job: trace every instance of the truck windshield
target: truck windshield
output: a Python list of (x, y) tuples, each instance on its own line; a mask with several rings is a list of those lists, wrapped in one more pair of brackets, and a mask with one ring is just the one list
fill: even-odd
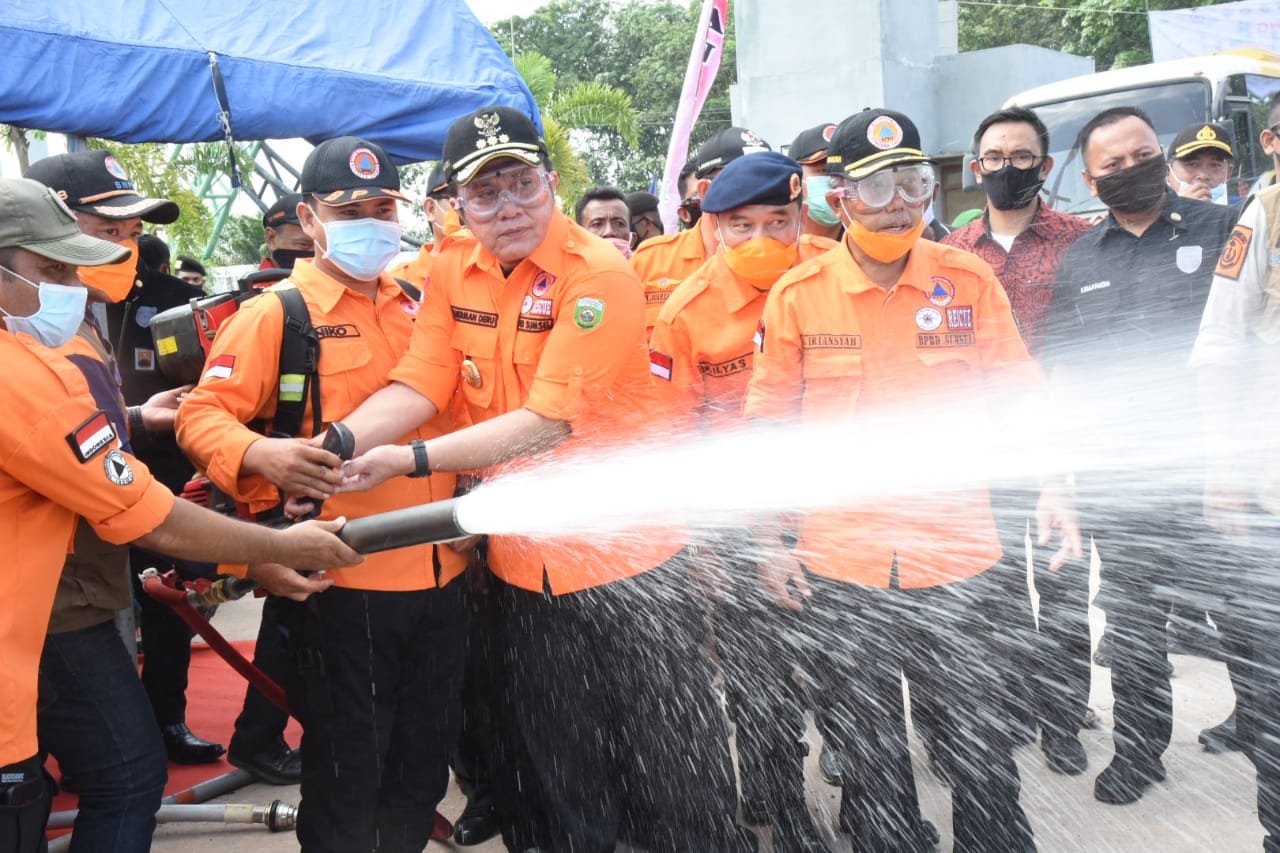
[(1028, 104), (1047, 125), (1050, 135), (1050, 151), (1055, 163), (1046, 185), (1052, 207), (1060, 211), (1085, 214), (1105, 210), (1100, 201), (1091, 195), (1081, 175), (1083, 164), (1074, 146), (1080, 129), (1091, 118), (1106, 109), (1118, 106), (1136, 106), (1148, 114), (1156, 128), (1161, 144), (1164, 149), (1180, 129), (1194, 122), (1209, 120), (1211, 100), (1210, 83), (1205, 80), (1185, 80), (1175, 82), (1161, 83), (1042, 104)]

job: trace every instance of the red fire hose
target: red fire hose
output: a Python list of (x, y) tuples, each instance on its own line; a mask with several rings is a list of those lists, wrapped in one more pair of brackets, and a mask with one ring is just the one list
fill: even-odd
[[(193, 599), (199, 601), (201, 590), (179, 588), (180, 580), (176, 572), (170, 571), (162, 575), (151, 567), (144, 571), (141, 577), (144, 591), (154, 599), (165, 604), (171, 609), (222, 658), (266, 698), (283, 711), (292, 715), (283, 689), (235, 649), (193, 606)], [(449, 820), (437, 811), (431, 840), (442, 841), (452, 838), (453, 826)], [(226, 600), (240, 597), (233, 592)]]

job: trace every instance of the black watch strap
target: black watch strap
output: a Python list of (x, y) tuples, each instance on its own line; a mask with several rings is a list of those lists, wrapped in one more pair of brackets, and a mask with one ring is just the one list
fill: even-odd
[(420, 478), (428, 476), (431, 474), (426, 446), (424, 441), (420, 439), (414, 439), (409, 444), (414, 456), (414, 471), (407, 476), (413, 478)]

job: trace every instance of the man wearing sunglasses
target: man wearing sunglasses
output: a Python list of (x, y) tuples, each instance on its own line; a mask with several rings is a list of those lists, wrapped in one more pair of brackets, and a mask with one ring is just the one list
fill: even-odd
[[(942, 740), (952, 755), (953, 824), (957, 851), (1023, 851), (1034, 849), (1032, 830), (1019, 804), (1020, 782), (1007, 729), (991, 710), (1005, 680), (986, 644), (1000, 628), (990, 622), (1003, 576), (989, 570), (1003, 557), (984, 486), (968, 486), (876, 496), (874, 504), (810, 511), (800, 522), (795, 561), (764, 561), (758, 568), (762, 587), (806, 624), (820, 652), (814, 674), (820, 710), (843, 771), (841, 822), (859, 850), (929, 850), (935, 841), (920, 812), (907, 746), (901, 678), (921, 687), (949, 710)], [(836, 128), (828, 148), (829, 203), (847, 230), (843, 244), (787, 273), (775, 284), (766, 300), (745, 407), (747, 416), (778, 423), (840, 418), (853, 427), (922, 406), (925, 417), (946, 405), (989, 406), (995, 393), (1039, 387), (1040, 375), (1019, 337), (1006, 296), (988, 265), (959, 250), (920, 239), (936, 176), (911, 119), (888, 109), (871, 109), (848, 118)], [(1059, 512), (1058, 525), (1071, 545), (1069, 520)], [(877, 448), (853, 443), (852, 450), (874, 458)]]

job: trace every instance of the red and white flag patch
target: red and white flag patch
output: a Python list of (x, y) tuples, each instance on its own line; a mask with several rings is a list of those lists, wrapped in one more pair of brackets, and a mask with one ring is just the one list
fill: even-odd
[(229, 355), (220, 355), (210, 361), (204, 374), (203, 379), (219, 378), (223, 379), (232, 377), (235, 361), (235, 356)]
[(673, 372), (673, 358), (670, 356), (655, 350), (650, 350), (650, 371), (652, 375), (669, 382), (671, 381)]
[(68, 443), (79, 461), (85, 462), (113, 444), (117, 438), (117, 434), (106, 413), (100, 410), (67, 436)]

